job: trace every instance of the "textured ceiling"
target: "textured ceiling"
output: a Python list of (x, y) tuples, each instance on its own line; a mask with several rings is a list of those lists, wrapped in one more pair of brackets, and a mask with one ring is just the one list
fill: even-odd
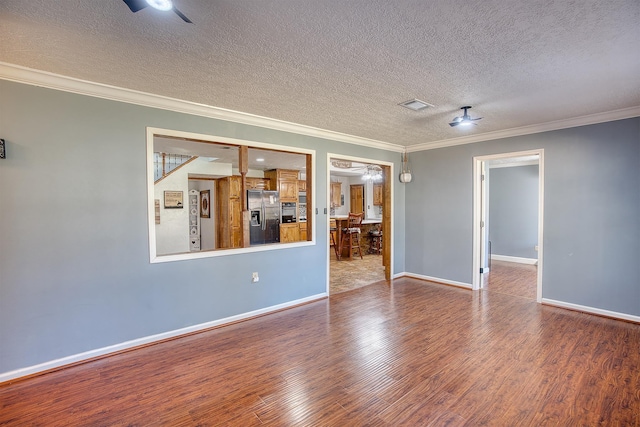
[[(2, 0), (0, 4), (0, 61), (86, 80), (205, 104), (404, 146), (422, 145), (472, 134), (482, 134), (640, 106), (640, 1), (636, 0), (515, 0), (511, 1), (415, 0), (174, 0), (177, 7), (195, 23), (186, 25), (177, 15), (146, 8), (134, 15), (121, 0)], [(483, 118), (476, 127), (451, 129), (448, 123), (463, 105), (472, 105), (471, 116)], [(416, 113), (396, 104), (416, 97), (436, 106)]]

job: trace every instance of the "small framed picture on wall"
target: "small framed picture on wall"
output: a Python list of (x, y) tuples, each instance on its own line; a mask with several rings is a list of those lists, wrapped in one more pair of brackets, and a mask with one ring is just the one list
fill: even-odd
[(202, 190), (204, 191), (200, 191), (201, 200), (200, 201), (200, 214), (201, 218), (210, 218), (210, 190)]
[(183, 208), (183, 191), (164, 191), (164, 208), (167, 209)]

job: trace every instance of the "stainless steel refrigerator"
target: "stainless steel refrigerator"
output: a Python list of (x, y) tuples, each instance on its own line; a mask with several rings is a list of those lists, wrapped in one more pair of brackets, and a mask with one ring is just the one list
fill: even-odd
[(248, 209), (251, 213), (250, 228), (250, 245), (273, 243), (279, 242), (280, 206), (278, 191), (258, 190), (247, 190), (247, 199)]

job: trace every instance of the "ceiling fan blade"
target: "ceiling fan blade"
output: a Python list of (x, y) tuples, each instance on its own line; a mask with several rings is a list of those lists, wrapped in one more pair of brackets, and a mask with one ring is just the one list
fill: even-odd
[(148, 3), (144, 0), (123, 0), (130, 10), (135, 13), (144, 8), (148, 6)]
[(458, 126), (461, 123), (458, 121), (453, 121), (455, 122), (451, 122), (448, 124), (452, 127)]
[(194, 23), (188, 18), (174, 6), (173, 9), (176, 14), (183, 20), (187, 23)]

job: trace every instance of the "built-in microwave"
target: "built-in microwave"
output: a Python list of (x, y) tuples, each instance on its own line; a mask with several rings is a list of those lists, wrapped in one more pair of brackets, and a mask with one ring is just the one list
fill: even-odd
[(306, 204), (306, 192), (299, 192), (298, 199), (299, 203), (304, 204)]
[(295, 223), (296, 221), (297, 206), (295, 202), (283, 202), (281, 205), (281, 217), (282, 215), (281, 223)]

